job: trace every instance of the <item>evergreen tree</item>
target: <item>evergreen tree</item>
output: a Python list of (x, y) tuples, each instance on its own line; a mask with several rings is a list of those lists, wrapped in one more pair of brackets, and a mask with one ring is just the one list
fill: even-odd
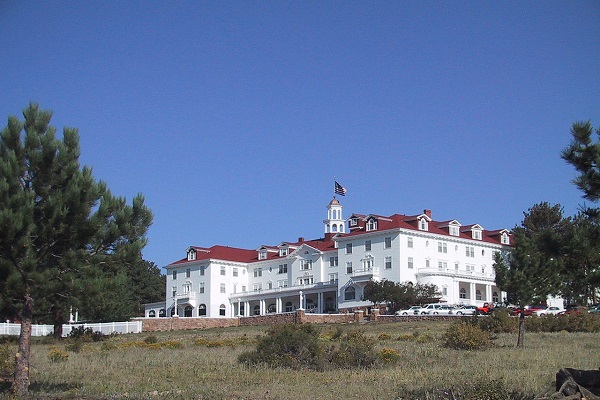
[(79, 137), (76, 129), (64, 129), (62, 141), (56, 138), (56, 129), (49, 125), (52, 114), (32, 103), (23, 111), (24, 123), (15, 117), (9, 117), (7, 126), (0, 134), (0, 274), (3, 278), (0, 284), (4, 303), (17, 310), (21, 325), (13, 387), (14, 394), (23, 395), (28, 392), (31, 328), (35, 302), (47, 302), (54, 311), (63, 310), (67, 301), (73, 294), (77, 276), (87, 269), (118, 259), (139, 258), (146, 241), (145, 236), (152, 219), (150, 211), (145, 207), (143, 197), (139, 194), (129, 206), (124, 199), (112, 195), (104, 182), (94, 180), (91, 169), (79, 165)]
[[(600, 141), (594, 143), (592, 138), (593, 130), (590, 120), (587, 122), (578, 122), (574, 123), (571, 129), (572, 140), (569, 146), (562, 151), (561, 155), (563, 159), (575, 167), (579, 174), (574, 180), (575, 185), (584, 192), (584, 198), (595, 202), (600, 200)], [(600, 129), (596, 129), (596, 133), (600, 138)]]
[(562, 286), (561, 272), (564, 256), (564, 248), (563, 241), (571, 226), (570, 219), (563, 218), (562, 209), (559, 205), (552, 206), (544, 202), (535, 205), (525, 213), (521, 226), (514, 228), (513, 233), (514, 248), (511, 253), (497, 253), (494, 264), (496, 285), (503, 291), (507, 292), (507, 300), (511, 303), (519, 305), (521, 309), (517, 346), (523, 346), (525, 329), (524, 306), (534, 302), (545, 302), (548, 296), (560, 294)]

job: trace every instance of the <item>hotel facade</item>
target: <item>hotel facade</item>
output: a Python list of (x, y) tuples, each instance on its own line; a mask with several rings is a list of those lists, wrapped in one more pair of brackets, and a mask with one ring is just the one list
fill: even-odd
[(243, 249), (217, 245), (210, 247), (189, 246), (185, 251), (185, 257), (166, 266), (166, 302), (145, 304), (146, 318), (175, 316), (184, 317), (236, 317), (291, 312), (300, 308), (313, 313), (341, 313), (369, 307), (372, 303), (362, 300), (363, 289), (371, 279), (436, 285), (441, 294), (441, 300), (450, 304), (464, 304), (481, 305), (486, 302), (503, 302), (503, 295), (496, 286), (493, 266), (495, 253), (511, 250), (511, 236), (507, 229), (487, 230), (478, 224), (463, 225), (457, 220), (435, 221), (430, 210), (414, 215), (395, 214), (390, 216), (353, 214), (344, 220), (342, 204), (334, 197), (327, 206), (323, 237), (315, 240), (300, 238), (292, 242), (283, 241), (275, 245), (264, 245), (254, 249)]

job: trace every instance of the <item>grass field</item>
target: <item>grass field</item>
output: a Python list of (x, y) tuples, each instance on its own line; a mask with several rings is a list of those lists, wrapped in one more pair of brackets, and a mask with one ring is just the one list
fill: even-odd
[[(396, 350), (402, 356), (399, 363), (381, 368), (336, 370), (324, 372), (245, 367), (237, 362), (239, 353), (253, 348), (256, 336), (265, 334), (266, 327), (246, 327), (114, 336), (104, 341), (84, 343), (80, 349), (75, 349), (66, 342), (52, 343), (48, 340), (36, 340), (32, 347), (31, 390), (33, 398), (142, 399), (393, 399), (451, 399), (454, 393), (483, 382), (498, 382), (524, 399), (553, 392), (555, 375), (560, 368), (597, 369), (600, 365), (600, 335), (588, 333), (526, 333), (524, 349), (516, 349), (516, 335), (500, 334), (495, 339), (493, 348), (482, 351), (461, 351), (442, 348), (439, 337), (447, 327), (448, 322), (405, 322), (400, 323), (373, 323), (357, 325), (318, 326), (324, 332), (345, 329), (362, 329), (376, 344), (376, 349), (387, 348)], [(5, 390), (1, 396), (9, 397)]]

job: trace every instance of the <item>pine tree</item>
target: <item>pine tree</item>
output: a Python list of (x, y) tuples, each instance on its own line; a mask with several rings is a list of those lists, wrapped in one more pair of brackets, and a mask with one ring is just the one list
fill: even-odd
[(51, 112), (40, 110), (37, 104), (32, 103), (23, 112), (24, 122), (9, 116), (7, 127), (0, 133), (0, 270), (4, 279), (0, 282), (4, 301), (17, 309), (21, 325), (13, 388), (14, 394), (23, 395), (28, 392), (31, 328), (35, 302), (44, 300), (52, 304), (54, 310), (62, 310), (66, 300), (72, 296), (74, 278), (85, 269), (118, 258), (139, 257), (152, 216), (145, 206), (143, 197), (138, 194), (130, 207), (123, 198), (113, 196), (104, 182), (94, 180), (91, 168), (79, 166), (79, 137), (76, 129), (64, 129), (62, 140), (57, 139), (55, 127), (50, 126)]

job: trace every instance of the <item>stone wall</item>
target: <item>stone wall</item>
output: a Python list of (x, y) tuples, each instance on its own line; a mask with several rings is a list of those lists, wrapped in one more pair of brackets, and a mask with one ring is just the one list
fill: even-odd
[(238, 326), (239, 322), (238, 318), (206, 318), (202, 317), (196, 318), (190, 318), (168, 317), (166, 318), (139, 318), (142, 322), (142, 332), (166, 331), (173, 330), (181, 330), (202, 329)]

